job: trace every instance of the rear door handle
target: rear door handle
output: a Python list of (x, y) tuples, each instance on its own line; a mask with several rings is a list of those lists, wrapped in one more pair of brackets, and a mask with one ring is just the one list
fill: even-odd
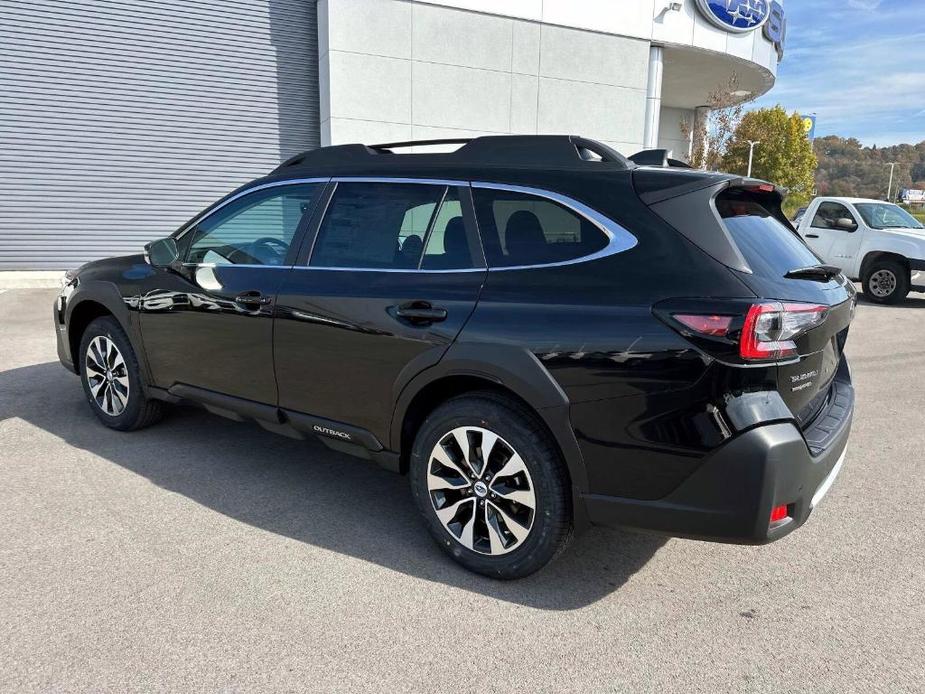
[(807, 233), (806, 238), (818, 238), (820, 237), (816, 234), (808, 234)]
[(263, 296), (259, 291), (249, 291), (248, 292), (244, 292), (235, 297), (234, 301), (239, 304), (246, 306), (253, 307), (270, 304), (272, 300), (270, 297)]
[(438, 307), (433, 307), (430, 303), (423, 301), (415, 301), (398, 306), (395, 312), (396, 316), (400, 318), (416, 324), (429, 324), (444, 321), (448, 314), (446, 309)]

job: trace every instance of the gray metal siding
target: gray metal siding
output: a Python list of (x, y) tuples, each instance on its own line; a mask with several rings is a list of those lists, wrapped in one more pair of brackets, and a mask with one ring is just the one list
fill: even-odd
[(0, 269), (66, 269), (95, 258), (140, 251), (144, 242), (167, 235), (207, 205), (244, 182), (268, 172), (283, 159), (319, 144), (316, 0), (4, 0), (0, 5)]

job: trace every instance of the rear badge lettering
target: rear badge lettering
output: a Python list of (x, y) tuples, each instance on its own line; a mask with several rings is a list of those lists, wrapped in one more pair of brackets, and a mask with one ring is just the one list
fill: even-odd
[(314, 425), (313, 430), (318, 433), (324, 435), (336, 437), (346, 440), (351, 440), (351, 437), (348, 433), (331, 429), (327, 427), (325, 427), (318, 425)]
[(803, 374), (791, 376), (792, 392), (800, 391), (812, 386), (812, 379), (818, 376), (818, 370), (814, 370)]

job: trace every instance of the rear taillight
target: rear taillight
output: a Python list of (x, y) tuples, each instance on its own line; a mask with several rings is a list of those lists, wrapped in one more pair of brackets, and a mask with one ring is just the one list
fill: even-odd
[(719, 338), (732, 348), (738, 343), (738, 356), (745, 361), (775, 361), (796, 356), (798, 352), (794, 340), (804, 333), (819, 326), (825, 321), (828, 311), (827, 305), (770, 301), (753, 304), (737, 316), (719, 313), (671, 312), (671, 317), (682, 327), (682, 332), (688, 335), (709, 338)]
[(797, 346), (793, 340), (800, 335), (822, 324), (826, 317), (829, 307), (815, 304), (769, 302), (752, 305), (746, 316), (739, 343), (740, 356), (746, 360), (762, 361), (788, 358), (797, 355)]

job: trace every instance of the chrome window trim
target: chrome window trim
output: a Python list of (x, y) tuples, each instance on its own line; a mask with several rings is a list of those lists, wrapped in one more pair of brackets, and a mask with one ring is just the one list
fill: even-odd
[(340, 183), (384, 183), (430, 185), (441, 186), (459, 186), (468, 187), (471, 183), (466, 180), (432, 179), (416, 177), (386, 177), (364, 176), (340, 176), (329, 179), (333, 182)]
[(543, 198), (556, 202), (589, 221), (602, 231), (609, 240), (606, 246), (592, 254), (562, 261), (525, 265), (490, 267), (490, 272), (558, 267), (593, 261), (632, 249), (638, 244), (638, 239), (624, 227), (581, 202), (560, 193), (532, 187), (479, 181), (472, 181), (472, 188), (499, 190), (525, 194)]
[[(188, 267), (240, 267), (329, 271), (396, 273), (430, 273), (434, 274), (507, 271), (551, 268), (589, 262), (630, 250), (638, 244), (638, 239), (621, 225), (586, 205), (568, 196), (556, 192), (534, 187), (481, 181), (465, 181), (453, 179), (435, 179), (408, 177), (343, 176), (283, 180), (271, 182), (250, 188), (230, 198), (217, 207), (196, 218), (177, 234), (178, 239), (194, 226), (232, 202), (250, 193), (273, 187), (298, 184), (321, 183), (389, 183), (467, 187), (521, 193), (547, 199), (560, 204), (593, 224), (604, 233), (608, 240), (607, 246), (594, 253), (563, 261), (525, 265), (452, 269), (330, 267), (326, 266), (296, 265), (207, 264), (183, 264)], [(326, 202), (321, 218), (322, 223), (334, 196), (335, 188)], [(317, 237), (317, 233), (312, 241), (308, 262), (310, 263)]]

